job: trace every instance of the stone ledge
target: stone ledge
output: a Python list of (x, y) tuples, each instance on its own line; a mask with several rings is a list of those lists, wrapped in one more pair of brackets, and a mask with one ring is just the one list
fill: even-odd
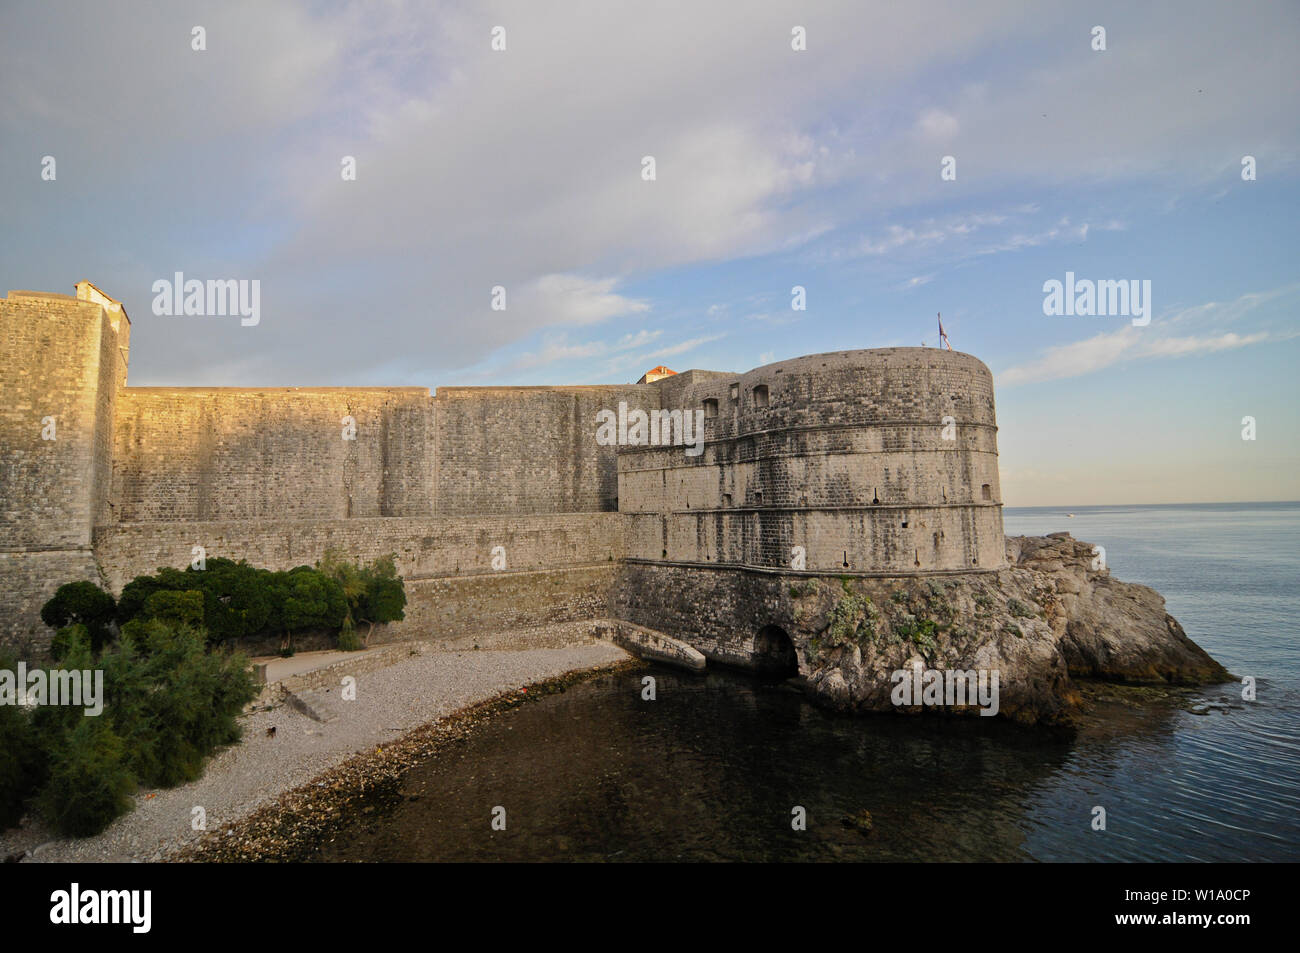
[(610, 641), (640, 658), (656, 661), (697, 672), (705, 671), (707, 663), (704, 655), (690, 645), (649, 628), (621, 620), (597, 620), (593, 625), (593, 631), (597, 638)]

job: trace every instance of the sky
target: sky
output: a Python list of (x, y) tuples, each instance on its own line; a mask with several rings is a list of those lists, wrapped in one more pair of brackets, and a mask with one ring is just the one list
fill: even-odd
[[(85, 3), (5, 1), (0, 22), (0, 289), (61, 291), (86, 278), (123, 302), (132, 320), (131, 385), (497, 385), (631, 382), (655, 365), (737, 371), (804, 354), (867, 347), (937, 345), (937, 312), (955, 349), (980, 357), (995, 374), (1003, 500), (1009, 506), (1300, 500), (1300, 221), (1300, 4), (997, 2), (609, 2)], [(259, 281), (259, 323), (246, 327), (237, 316), (155, 314), (155, 281), (185, 278)], [(1075, 279), (1151, 282), (1149, 317), (1044, 313), (1045, 283)]]

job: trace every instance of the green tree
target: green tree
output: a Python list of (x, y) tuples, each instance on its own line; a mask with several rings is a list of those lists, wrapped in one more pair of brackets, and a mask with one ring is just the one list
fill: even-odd
[(161, 591), (185, 591), (197, 588), (189, 583), (185, 573), (181, 570), (168, 567), (161, 567), (154, 576), (138, 576), (125, 586), (118, 601), (117, 621), (122, 625), (144, 614), (144, 606), (149, 596)]
[(396, 571), (394, 556), (381, 556), (363, 567), (345, 559), (336, 551), (328, 549), (317, 565), (318, 570), (339, 582), (348, 604), (348, 611), (343, 624), (343, 639), (351, 639), (356, 625), (366, 623), (365, 639), (369, 639), (374, 625), (403, 620), (406, 601), (403, 581)]
[(144, 600), (143, 616), (148, 619), (154, 619), (175, 624), (202, 627), (204, 620), (204, 594), (201, 590), (161, 590), (153, 593)]
[(41, 609), (41, 618), (46, 625), (57, 630), (74, 625), (84, 625), (89, 634), (93, 651), (97, 653), (112, 639), (112, 624), (116, 615), (117, 605), (112, 596), (93, 583), (86, 581), (79, 581), (61, 585)]

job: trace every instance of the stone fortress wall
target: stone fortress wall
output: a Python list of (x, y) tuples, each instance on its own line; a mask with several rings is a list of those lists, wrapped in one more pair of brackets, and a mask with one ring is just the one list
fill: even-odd
[[(59, 583), (86, 578), (113, 589), (162, 565), (187, 566), (194, 548), (279, 570), (314, 561), (330, 546), (364, 559), (391, 552), (408, 582), (408, 617), (382, 637), (417, 635), (464, 647), (507, 629), (519, 632), (578, 620), (619, 616), (694, 643), (716, 658), (743, 662), (755, 643), (750, 618), (759, 618), (782, 580), (803, 576), (894, 575), (992, 570), (1005, 565), (991, 374), (970, 355), (918, 348), (848, 351), (787, 360), (738, 375), (694, 370), (645, 384), (614, 386), (395, 388), (246, 388), (126, 387), (130, 322), (120, 305), (84, 281), (75, 297), (19, 291), (0, 301), (0, 337), (10, 358), (0, 372), (0, 588), (0, 643), (38, 654), (51, 637), (37, 614)], [(621, 404), (632, 410), (705, 410), (703, 453), (690, 455), (683, 446), (616, 446), (596, 440), (597, 415)], [(41, 420), (55, 418), (57, 438), (43, 440)], [(344, 439), (345, 416), (355, 421), (355, 439)]]

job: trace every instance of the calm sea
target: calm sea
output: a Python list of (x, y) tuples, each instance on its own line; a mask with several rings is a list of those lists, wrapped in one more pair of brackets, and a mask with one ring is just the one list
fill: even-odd
[[(904, 860), (909, 861), (1300, 860), (1300, 504), (1097, 507), (1005, 510), (1008, 534), (1041, 534), (1061, 530), (1103, 546), (1115, 576), (1157, 588), (1190, 636), (1237, 675), (1256, 678), (1257, 701), (1243, 701), (1240, 683), (1184, 692), (1096, 691), (1094, 712), (1074, 740), (1063, 741), (988, 719), (849, 717), (826, 713), (786, 687), (719, 670), (698, 678), (656, 668), (657, 699), (641, 699), (643, 672), (601, 678), (501, 716), (449, 751), (411, 770), (383, 805), (319, 853), (318, 860)], [(842, 820), (867, 810), (873, 828), (866, 835)], [(506, 830), (489, 827), (495, 807), (505, 807)], [(1106, 809), (1106, 830), (1093, 830), (1095, 807)], [(806, 812), (807, 830), (792, 830), (794, 809)]]

